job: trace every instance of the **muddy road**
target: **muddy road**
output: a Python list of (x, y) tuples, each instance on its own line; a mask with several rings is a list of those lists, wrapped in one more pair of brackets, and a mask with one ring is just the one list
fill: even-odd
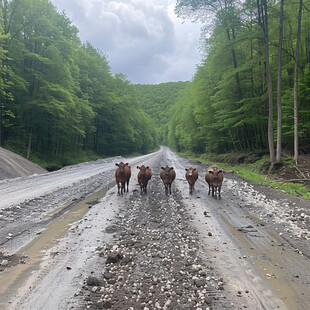
[[(239, 309), (310, 309), (310, 202), (245, 181), (232, 174), (225, 173), (221, 200), (208, 196), (204, 173), (207, 165), (179, 157), (167, 148), (162, 148), (159, 152), (135, 158), (111, 158), (69, 167), (52, 173), (0, 181), (0, 309), (54, 309)], [(115, 163), (120, 161), (128, 162), (132, 167), (132, 176), (128, 193), (118, 197), (114, 179)], [(176, 179), (172, 186), (172, 195), (166, 195), (159, 176), (160, 166), (172, 165), (176, 172)], [(146, 194), (141, 194), (137, 181), (137, 165), (149, 165), (153, 175)], [(191, 196), (185, 177), (185, 168), (196, 167), (200, 177)]]

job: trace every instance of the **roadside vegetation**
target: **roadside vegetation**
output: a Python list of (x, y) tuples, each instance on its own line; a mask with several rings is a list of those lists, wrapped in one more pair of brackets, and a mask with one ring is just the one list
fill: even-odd
[[(304, 183), (290, 182), (284, 179), (279, 181), (276, 171), (272, 171), (268, 162), (269, 159), (267, 155), (263, 156), (262, 158), (251, 163), (247, 162), (248, 163), (233, 164), (233, 165), (224, 161), (231, 157), (238, 157), (241, 155), (232, 154), (226, 155), (226, 159), (222, 157), (223, 161), (219, 162), (212, 161), (213, 156), (201, 155), (195, 155), (188, 153), (179, 153), (179, 155), (212, 165), (215, 164), (221, 167), (225, 170), (234, 173), (243, 178), (254, 182), (264, 186), (268, 186), (278, 190), (282, 190), (288, 194), (308, 199), (310, 199), (310, 183)], [(292, 157), (285, 159), (284, 165), (294, 165), (294, 161)], [(266, 166), (269, 167), (266, 171)]]

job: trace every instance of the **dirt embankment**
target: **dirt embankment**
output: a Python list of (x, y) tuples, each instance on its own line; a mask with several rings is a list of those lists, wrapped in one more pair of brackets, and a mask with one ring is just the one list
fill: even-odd
[(38, 174), (47, 173), (48, 171), (17, 154), (5, 149), (0, 146), (0, 180), (9, 179), (20, 177), (29, 176), (34, 174)]

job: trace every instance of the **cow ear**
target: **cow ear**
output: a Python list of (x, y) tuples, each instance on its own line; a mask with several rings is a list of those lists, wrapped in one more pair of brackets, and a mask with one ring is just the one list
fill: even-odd
[(140, 169), (140, 166), (137, 166), (137, 169)]
[(149, 166), (146, 166), (146, 169), (149, 169)]
[(171, 167), (170, 166), (170, 170), (173, 170), (175, 168)]
[(209, 170), (207, 171), (211, 174), (213, 174), (213, 170)]
[(186, 171), (188, 171), (188, 168), (185, 168)]
[(163, 167), (160, 168), (163, 170), (165, 170), (165, 168)]
[(195, 170), (196, 170), (196, 168), (192, 169)]
[(128, 166), (129, 164), (130, 163), (126, 163), (124, 164)]
[(114, 164), (117, 166), (119, 166), (119, 164), (117, 163)]
[(223, 170), (219, 170), (218, 173), (223, 173)]

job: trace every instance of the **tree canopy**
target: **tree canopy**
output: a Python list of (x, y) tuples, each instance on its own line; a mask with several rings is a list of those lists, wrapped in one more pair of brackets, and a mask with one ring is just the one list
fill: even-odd
[(0, 50), (1, 71), (0, 80), (0, 117), (1, 123), (0, 140), (2, 144), (18, 152), (28, 156), (35, 154), (52, 158), (59, 158), (66, 154), (73, 156), (77, 153), (90, 151), (102, 156), (150, 151), (157, 146), (154, 122), (141, 108), (133, 86), (123, 74), (112, 75), (106, 55), (87, 42), (81, 44), (78, 34), (78, 30), (64, 14), (59, 14), (54, 6), (47, 0), (1, 0), (1, 9), (0, 38), (1, 43)]
[[(278, 60), (279, 33), (281, 10), (281, 3), (277, 1), (256, 1), (219, 1), (177, 0), (176, 13), (183, 18), (203, 20), (208, 17), (212, 19), (212, 27), (208, 28), (209, 34), (203, 45), (209, 53), (197, 70), (193, 80), (171, 109), (168, 137), (170, 145), (179, 150), (206, 153), (218, 153), (255, 151), (266, 152), (271, 147), (268, 143), (268, 116), (272, 116), (271, 121), (276, 125), (278, 115), (276, 109), (269, 103), (276, 103), (276, 88), (270, 89), (269, 83), (276, 85), (278, 76), (280, 76), (282, 113), (281, 121), (283, 153), (292, 154), (294, 139), (294, 71), (296, 52), (299, 1), (284, 2), (283, 10), (283, 40), (281, 44), (281, 75), (277, 74), (279, 65)], [(298, 67), (299, 75), (298, 80), (299, 152), (310, 152), (310, 109), (308, 97), (310, 59), (309, 16), (310, 1), (303, 1), (303, 12), (301, 23), (301, 35)], [(270, 82), (267, 73), (267, 59), (270, 64)], [(276, 140), (276, 133), (272, 130), (271, 140)], [(264, 40), (265, 33), (268, 29), (268, 40)], [(269, 48), (266, 61), (266, 43)], [(268, 28), (265, 25), (268, 13)], [(259, 18), (264, 13), (264, 20)], [(268, 89), (272, 91), (268, 96)]]

